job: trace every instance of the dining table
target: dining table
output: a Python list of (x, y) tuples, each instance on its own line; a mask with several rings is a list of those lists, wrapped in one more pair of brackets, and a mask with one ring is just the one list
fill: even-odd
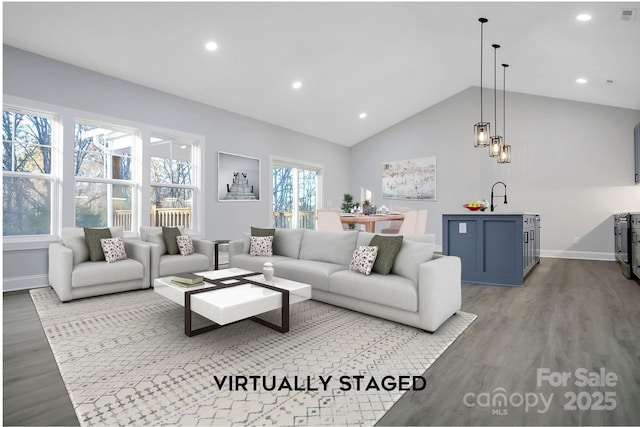
[(404, 215), (400, 213), (396, 213), (390, 212), (392, 213), (381, 214), (383, 213), (377, 214), (364, 215), (362, 214), (340, 214), (340, 222), (348, 224), (364, 224), (366, 232), (375, 232), (375, 227), (377, 222), (386, 221), (395, 221), (404, 219)]

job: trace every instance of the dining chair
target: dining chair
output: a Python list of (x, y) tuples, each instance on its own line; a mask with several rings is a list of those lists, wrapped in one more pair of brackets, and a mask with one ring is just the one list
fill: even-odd
[(418, 210), (416, 225), (416, 230), (415, 234), (421, 235), (426, 233), (426, 229), (428, 209)]
[(343, 231), (344, 229), (338, 212), (331, 210), (321, 209), (317, 209), (317, 230), (322, 231)]
[[(399, 231), (403, 221), (401, 220), (396, 220), (392, 221), (389, 221), (389, 227), (385, 228), (380, 231), (382, 234), (398, 234)], [(393, 209), (393, 212), (401, 213), (405, 213), (411, 210), (410, 208), (406, 207), (399, 207)]]
[(404, 214), (404, 218), (402, 222), (401, 226), (397, 234), (404, 235), (412, 235), (416, 234), (417, 219), (418, 213), (416, 210), (410, 210)]

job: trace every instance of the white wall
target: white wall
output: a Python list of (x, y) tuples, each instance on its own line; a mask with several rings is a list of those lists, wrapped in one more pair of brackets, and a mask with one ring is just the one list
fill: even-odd
[[(339, 206), (342, 195), (347, 190), (349, 148), (246, 117), (101, 74), (16, 49), (4, 45), (3, 94), (46, 103), (204, 136), (206, 140), (204, 186), (206, 194), (204, 237), (210, 239), (238, 239), (251, 225), (268, 226), (271, 218), (270, 176), (270, 155), (323, 165), (325, 173), (323, 184), (325, 205)], [(218, 150), (255, 157), (262, 159), (261, 187), (262, 197), (261, 202), (217, 202), (217, 154)], [(47, 249), (7, 251), (5, 246), (3, 267), (4, 288), (19, 288), (25, 280), (46, 285)]]
[[(640, 111), (507, 92), (506, 142), (512, 145), (512, 163), (500, 165), (488, 157), (487, 149), (473, 148), (473, 124), (479, 120), (479, 88), (472, 87), (354, 146), (351, 151), (350, 192), (359, 196), (361, 187), (373, 189), (375, 203), (429, 209), (427, 232), (436, 234), (438, 244), (442, 243), (442, 213), (463, 213), (462, 204), (482, 198), (489, 199), (492, 183), (503, 180), (508, 186), (508, 205), (499, 204), (496, 211), (520, 211), (540, 213), (542, 217), (541, 244), (544, 256), (613, 259), (613, 225), (612, 214), (625, 211), (640, 211), (640, 186), (634, 186), (633, 145), (633, 128), (640, 120)], [(384, 161), (409, 159), (437, 155), (437, 202), (404, 202), (381, 199), (381, 165)], [(485, 102), (484, 115), (493, 123), (493, 92), (488, 90), (484, 95)], [(499, 123), (503, 122), (501, 104), (499, 100)], [(502, 194), (502, 189), (496, 186), (496, 194)]]

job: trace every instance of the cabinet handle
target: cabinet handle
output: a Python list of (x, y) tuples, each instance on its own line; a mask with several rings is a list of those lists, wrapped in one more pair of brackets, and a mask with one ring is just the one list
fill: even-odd
[(527, 232), (524, 233), (525, 241), (524, 243), (528, 243), (529, 241), (529, 233)]
[(534, 231), (530, 231), (531, 235), (530, 239), (533, 241), (535, 240), (535, 233)]

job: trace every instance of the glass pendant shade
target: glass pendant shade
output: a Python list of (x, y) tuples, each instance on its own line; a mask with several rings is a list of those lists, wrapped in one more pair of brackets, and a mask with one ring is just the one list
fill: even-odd
[(474, 125), (474, 147), (485, 147), (489, 145), (490, 141), (490, 122), (479, 122)]
[(497, 162), (500, 163), (511, 163), (511, 145), (503, 145), (501, 150), (498, 156)]
[(489, 156), (492, 157), (496, 157), (500, 154), (501, 150), (504, 145), (503, 138), (500, 136), (494, 136), (490, 138), (489, 152)]

